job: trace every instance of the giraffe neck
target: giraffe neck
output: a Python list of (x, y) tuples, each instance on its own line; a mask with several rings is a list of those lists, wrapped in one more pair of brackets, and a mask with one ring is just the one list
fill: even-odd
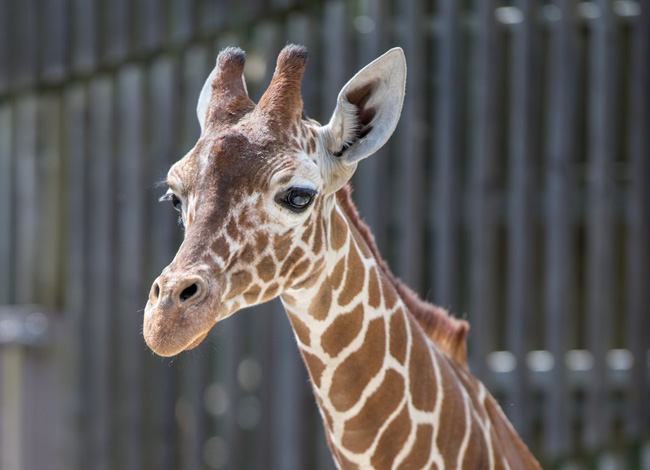
[[(499, 464), (506, 457), (495, 443), (495, 433), (504, 433), (519, 453), (527, 451), (485, 388), (462, 366), (440, 351), (427, 336), (406, 307), (392, 282), (380, 267), (371, 249), (333, 197), (324, 209), (330, 211), (326, 231), (329, 241), (323, 269), (315, 275), (309, 286), (286, 291), (281, 297), (295, 333), (300, 351), (309, 372), (332, 452), (341, 469), (426, 468), (487, 468), (481, 464), (490, 462), (489, 468), (509, 468)], [(530, 463), (518, 466), (511, 464), (510, 468), (539, 468)]]

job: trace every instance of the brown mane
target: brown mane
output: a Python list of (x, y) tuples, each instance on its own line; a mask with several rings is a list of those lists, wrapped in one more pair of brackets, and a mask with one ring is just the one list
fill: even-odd
[(336, 196), (339, 204), (367, 244), (384, 275), (389, 279), (396, 289), (398, 294), (410, 312), (425, 332), (439, 349), (447, 354), (461, 365), (466, 366), (466, 338), (470, 325), (465, 321), (456, 319), (450, 316), (446, 310), (420, 299), (415, 292), (394, 276), (379, 253), (374, 237), (367, 226), (360, 218), (358, 211), (351, 198), (351, 187), (347, 185), (337, 191)]

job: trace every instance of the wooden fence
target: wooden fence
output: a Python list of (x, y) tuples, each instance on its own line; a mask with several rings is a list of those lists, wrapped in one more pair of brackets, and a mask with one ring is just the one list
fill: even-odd
[(404, 47), (409, 67), (406, 101), (398, 130), (385, 148), (361, 164), (355, 179), (355, 199), (393, 270), (424, 296), (471, 320), (470, 359), (472, 370), (487, 383), (545, 468), (650, 469), (650, 12), (646, 3), (629, 0), (472, 0), (318, 0), (0, 0), (0, 306), (0, 444), (0, 469), (234, 469), (333, 469), (306, 375), (280, 304), (273, 303), (243, 312), (217, 326), (202, 347), (173, 359), (158, 359), (146, 347), (141, 336), (142, 314), (150, 283), (173, 257), (182, 235), (168, 206), (155, 203), (163, 190), (155, 186), (171, 164), (192, 147), (199, 135), (194, 104), (221, 47), (237, 44), (247, 51), (246, 75), (251, 96), (258, 99), (269, 80), (277, 53), (286, 42), (304, 43), (312, 52), (302, 88), (308, 114), (326, 122), (340, 88), (355, 71), (394, 45)]

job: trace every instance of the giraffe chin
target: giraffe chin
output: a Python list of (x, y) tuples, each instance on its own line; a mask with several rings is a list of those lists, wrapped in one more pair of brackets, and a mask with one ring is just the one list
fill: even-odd
[(209, 330), (200, 335), (194, 340), (186, 347), (185, 346), (184, 350), (190, 350), (196, 348), (206, 337), (209, 331)]
[(151, 350), (156, 354), (162, 357), (172, 357), (182, 352), (196, 348), (206, 337), (210, 330), (210, 327), (206, 331), (197, 335), (192, 337), (189, 341), (177, 344), (173, 344), (169, 341), (161, 340), (145, 333), (145, 341)]
[(163, 357), (171, 357), (187, 350), (194, 349), (203, 341), (216, 322), (212, 314), (203, 310), (186, 312), (182, 317), (176, 309), (168, 311), (162, 308), (155, 308), (149, 302), (145, 309), (143, 325), (143, 336), (148, 347), (156, 354)]

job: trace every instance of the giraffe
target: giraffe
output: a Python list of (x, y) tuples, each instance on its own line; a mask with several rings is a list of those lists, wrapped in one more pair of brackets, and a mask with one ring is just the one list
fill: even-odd
[(289, 45), (280, 52), (271, 83), (256, 105), (249, 97), (243, 77), (245, 53), (237, 48), (223, 49), (200, 94), (196, 110), (202, 131), (196, 146), (169, 170), (165, 197), (179, 211), (186, 235), (175, 257), (153, 283), (144, 314), (143, 335), (149, 347), (160, 356), (171, 356), (200, 344), (214, 324), (247, 307), (281, 297), (309, 376), (334, 460), (339, 469), (537, 469), (541, 468), (487, 390), (469, 371), (464, 351), (468, 324), (449, 316), (445, 310), (423, 301), (391, 274), (351, 199), (348, 182), (359, 161), (377, 151), (393, 133), (401, 112), (406, 81), (406, 61), (401, 48), (392, 49), (362, 69), (341, 90), (331, 120), (323, 126), (304, 115), (300, 87), (308, 53), (303, 46)]

